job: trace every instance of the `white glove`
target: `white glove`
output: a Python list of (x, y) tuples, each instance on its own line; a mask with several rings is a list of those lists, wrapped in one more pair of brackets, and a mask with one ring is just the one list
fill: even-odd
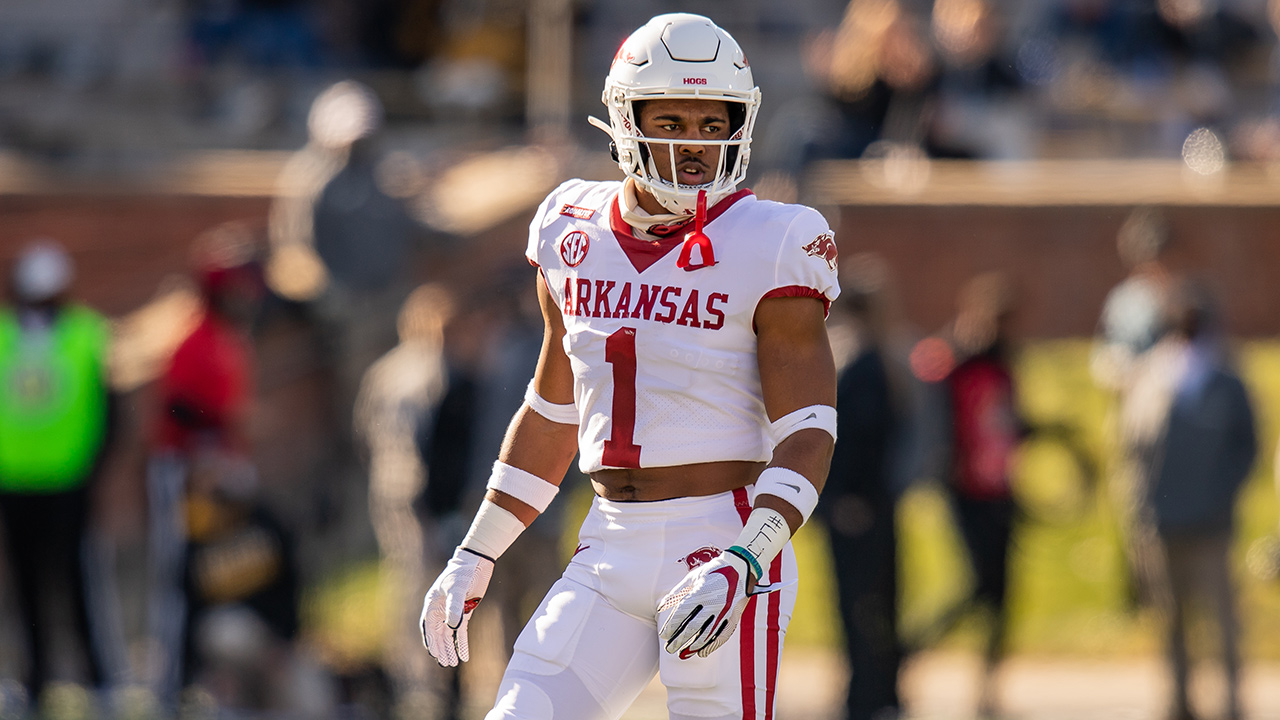
[(494, 563), (487, 558), (459, 547), (426, 594), (421, 619), (421, 628), (424, 642), (429, 652), (441, 666), (450, 667), (469, 660), (467, 629), (471, 613), (483, 597), (491, 578)]
[(744, 558), (727, 550), (713, 560), (695, 568), (659, 602), (659, 612), (674, 608), (659, 632), (668, 653), (678, 653), (679, 659), (688, 659), (694, 654), (704, 658), (725, 643), (733, 634), (749, 599), (747, 588), (749, 566)]

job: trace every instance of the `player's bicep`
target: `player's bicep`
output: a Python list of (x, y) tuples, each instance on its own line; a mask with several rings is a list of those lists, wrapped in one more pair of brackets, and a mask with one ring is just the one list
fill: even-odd
[[(836, 406), (836, 369), (825, 326), (825, 308), (821, 300), (808, 297), (780, 297), (763, 300), (756, 311), (758, 365), (764, 402), (769, 421), (773, 422), (799, 409), (815, 405)], [(828, 432), (815, 428), (805, 428), (790, 434), (777, 445), (770, 464), (791, 469), (807, 477), (819, 491), (825, 482), (835, 441)], [(787, 517), (794, 529), (802, 521), (797, 517)]]
[(825, 324), (825, 309), (820, 299), (806, 297), (777, 297), (762, 300), (756, 311), (757, 354), (764, 401), (769, 418), (773, 421), (799, 408), (817, 404), (834, 406), (836, 394), (836, 372)]

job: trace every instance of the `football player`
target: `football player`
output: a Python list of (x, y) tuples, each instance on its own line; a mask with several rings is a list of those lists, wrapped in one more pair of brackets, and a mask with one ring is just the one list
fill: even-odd
[(670, 718), (772, 718), (779, 656), (796, 597), (796, 563), (788, 540), (814, 510), (835, 439), (835, 369), (825, 327), (826, 310), (838, 294), (836, 244), (823, 216), (808, 207), (763, 201), (738, 186), (745, 179), (760, 95), (745, 55), (732, 36), (703, 16), (670, 13), (655, 17), (624, 41), (614, 60), (602, 93), (610, 122), (593, 121), (610, 134), (623, 182), (566, 181), (544, 200), (531, 223), (527, 257), (535, 267), (545, 327), (544, 345), (523, 405), (512, 420), (472, 528), (425, 597), (421, 626), (428, 651), (444, 666), (468, 660), (467, 625), (500, 555), (552, 500), (576, 450), (596, 495), (568, 567), (518, 638), (489, 719), (618, 718), (657, 672), (666, 688)]

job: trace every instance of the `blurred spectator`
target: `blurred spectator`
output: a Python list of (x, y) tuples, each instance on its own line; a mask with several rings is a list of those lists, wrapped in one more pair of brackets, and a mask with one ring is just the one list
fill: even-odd
[(936, 97), (926, 122), (925, 148), (932, 157), (1000, 159), (1004, 160), (1030, 157), (1037, 151), (1030, 97), (1023, 91), (1025, 83), (1007, 46), (1005, 34), (1011, 19), (989, 0), (938, 0), (934, 5), (931, 17), (931, 28), (939, 59), (939, 76)]
[[(509, 420), (521, 406), (538, 357), (542, 339), (542, 325), (534, 284), (528, 281), (526, 263), (499, 271), (497, 283), (470, 296), (446, 333), (446, 353), (449, 369), (449, 388), (422, 443), (430, 478), (418, 502), (434, 534), (428, 541), (427, 567), (443, 568), (451, 551), (464, 537), (471, 517), (480, 504), (491, 469), (489, 461), (503, 440)], [(473, 632), (492, 632), (497, 642), (477, 643), (473, 634), (472, 655), (496, 647), (501, 654), (500, 663), (510, 657), (517, 636), (564, 567), (564, 526), (567, 504), (553, 503), (505, 553), (515, 558), (510, 576), (492, 587), (471, 626)], [(467, 665), (454, 669), (446, 694), (439, 695), (441, 718), (458, 718), (465, 708), (460, 679), (478, 671), (477, 666)], [(566, 493), (586, 484), (573, 465), (561, 485)]]
[(1135, 448), (1150, 443), (1164, 423), (1169, 394), (1147, 382), (1135, 393), (1136, 369), (1142, 366), (1142, 358), (1161, 339), (1167, 328), (1167, 296), (1176, 279), (1166, 260), (1171, 235), (1165, 213), (1156, 207), (1139, 207), (1129, 214), (1117, 233), (1117, 251), (1128, 276), (1108, 293), (1099, 321), (1091, 359), (1091, 371), (1096, 383), (1114, 394), (1116, 399), (1107, 424), (1117, 444), (1117, 462), (1110, 481), (1111, 493), (1120, 514), (1131, 584), (1132, 602), (1149, 604), (1154, 560), (1154, 532), (1141, 509), (1145, 495), (1141, 483), (1143, 476)]
[(1239, 693), (1240, 666), (1239, 629), (1229, 554), (1233, 534), (1235, 500), (1255, 460), (1257, 450), (1254, 420), (1248, 392), (1234, 370), (1223, 341), (1221, 319), (1214, 299), (1203, 285), (1183, 281), (1169, 297), (1170, 333), (1145, 358), (1140, 382), (1151, 383), (1170, 391), (1166, 415), (1158, 433), (1138, 449), (1146, 479), (1144, 489), (1147, 509), (1159, 540), (1159, 601), (1165, 617), (1168, 661), (1172, 679), (1169, 718), (1187, 720), (1197, 717), (1188, 701), (1189, 662), (1187, 639), (1192, 600), (1203, 599), (1209, 604), (1222, 646), (1222, 659), (1226, 683), (1225, 718), (1237, 720), (1241, 717)]
[[(391, 620), (384, 644), (384, 663), (392, 679), (394, 693), (399, 702), (411, 702), (411, 694), (425, 691), (433, 696), (422, 699), (438, 706), (437, 697), (447, 693), (446, 671), (432, 663), (415, 631), (429, 571), (443, 564), (444, 549), (437, 547), (436, 528), (431, 524), (424, 525), (413, 504), (423, 490), (441, 481), (453, 481), (448, 469), (424, 463), (418, 445), (419, 436), (438, 424), (453, 424), (439, 412), (449, 383), (443, 350), (444, 328), (455, 311), (451, 292), (439, 285), (422, 285), (408, 296), (398, 318), (400, 343), (371, 366), (363, 378), (355, 409), (356, 434), (366, 442), (368, 464), (370, 517), (382, 557), (383, 584), (391, 598)], [(431, 709), (417, 706), (415, 712), (437, 716)]]
[(253, 353), (248, 331), (262, 295), (261, 277), (255, 259), (252, 232), (240, 223), (229, 223), (215, 228), (196, 240), (196, 270), (202, 298), (201, 314), (196, 326), (176, 350), (160, 382), (153, 445), (147, 468), (149, 581), (148, 613), (149, 655), (148, 677), (163, 707), (173, 709), (184, 672), (181, 661), (182, 635), (188, 612), (184, 591), (184, 557), (188, 535), (183, 506), (193, 469), (206, 465), (217, 468), (223, 482), (256, 483), (248, 426), (253, 398)]
[(191, 707), (197, 693), (208, 693), (215, 706), (232, 711), (276, 712), (305, 717), (323, 717), (334, 708), (334, 689), (320, 669), (298, 646), (300, 588), (293, 537), (259, 498), (256, 477), (225, 457), (206, 453), (191, 466), (185, 513), (189, 536), (185, 554), (185, 596), (189, 605), (183, 640), (184, 706)]
[(1103, 306), (1091, 368), (1097, 381), (1109, 389), (1120, 391), (1128, 384), (1127, 378), (1134, 359), (1156, 344), (1164, 332), (1165, 298), (1172, 280), (1172, 273), (1166, 262), (1170, 236), (1167, 218), (1161, 209), (1141, 206), (1129, 214), (1117, 233), (1117, 253), (1127, 273), (1126, 278), (1109, 292)]
[[(111, 443), (114, 400), (108, 386), (106, 364), (111, 334), (106, 320), (95, 311), (70, 299), (74, 268), (70, 255), (57, 243), (43, 239), (25, 246), (11, 269), (9, 292), (12, 305), (0, 313), (0, 518), (25, 641), (25, 688), (32, 703), (56, 677), (55, 627), (69, 628), (81, 654), (76, 666), (83, 680), (96, 689), (112, 679), (94, 615), (86, 582), (91, 554), (86, 551), (85, 542), (95, 483)], [(49, 592), (65, 593), (67, 603), (59, 602)]]
[[(455, 531), (445, 548), (458, 545), (465, 533), (468, 519), (478, 508), (493, 466), (487, 461), (496, 455), (510, 420), (524, 401), (525, 390), (532, 378), (542, 340), (542, 323), (534, 283), (529, 282), (525, 263), (503, 272), (489, 309), (491, 326), (482, 349), (484, 361), (476, 363), (473, 448), (468, 481), (453, 526)], [(500, 616), (503, 662), (511, 655), (517, 636), (566, 565), (562, 547), (568, 503), (552, 503), (503, 555), (515, 558), (503, 582), (494, 585), (487, 598)], [(559, 486), (568, 494), (587, 483), (573, 462)], [(440, 557), (442, 566), (448, 555)]]
[(396, 317), (415, 280), (414, 256), (420, 231), (401, 199), (388, 194), (377, 142), (382, 122), (382, 105), (372, 90), (356, 81), (342, 81), (321, 92), (312, 105), (308, 123), (310, 140), (291, 158), (279, 177), (277, 194), (270, 211), (270, 256), (267, 269), (268, 283), (281, 296), (304, 304), (317, 328), (331, 374), (332, 434), (329, 444), (331, 456), (317, 485), (317, 528), (313, 535), (323, 548), (304, 552), (320, 566), (373, 548), (362, 506), (365, 500), (355, 448), (368, 442), (352, 424), (354, 401), (366, 369), (397, 343)]
[(905, 3), (894, 0), (850, 0), (841, 24), (834, 32), (821, 35), (809, 46), (807, 63), (824, 91), (832, 112), (830, 125), (805, 154), (808, 158), (859, 158), (874, 141), (882, 140), (916, 146), (924, 144), (927, 108), (937, 80), (938, 66), (937, 56), (928, 40), (924, 20)]
[(989, 617), (978, 716), (993, 716), (996, 709), (995, 671), (1004, 654), (1008, 619), (1008, 563), (1014, 536), (1014, 522), (1018, 512), (1011, 480), (1015, 453), (1031, 429), (1019, 411), (1013, 365), (1014, 350), (1011, 326), (1017, 304), (1011, 285), (1003, 275), (994, 272), (975, 276), (962, 287), (957, 315), (948, 330), (954, 363), (943, 381), (949, 407), (950, 427), (950, 463), (946, 487), (972, 571), (973, 586), (970, 595), (943, 613), (924, 636), (927, 642), (949, 630), (972, 609), (983, 610)]
[(845, 703), (845, 720), (868, 720), (898, 715), (900, 705), (897, 684), (902, 655), (898, 635), (897, 535), (895, 525), (897, 490), (894, 481), (894, 456), (905, 406), (900, 383), (891, 378), (892, 361), (887, 358), (884, 298), (887, 269), (879, 256), (862, 255), (851, 258), (841, 282), (843, 290), (829, 323), (845, 327), (852, 340), (848, 351), (839, 357), (838, 396), (839, 413), (838, 438), (818, 511), (828, 531), (847, 655), (851, 672)]

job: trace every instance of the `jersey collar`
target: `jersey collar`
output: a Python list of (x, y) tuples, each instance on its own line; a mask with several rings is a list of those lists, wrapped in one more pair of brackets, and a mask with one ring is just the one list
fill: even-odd
[[(668, 237), (651, 240), (640, 238), (635, 235), (633, 228), (622, 219), (619, 196), (615, 195), (610, 205), (610, 226), (621, 248), (637, 271), (641, 273), (683, 242), (685, 233), (677, 232)], [(741, 199), (753, 195), (752, 190), (743, 188), (724, 198), (708, 210), (706, 222), (709, 224)]]

